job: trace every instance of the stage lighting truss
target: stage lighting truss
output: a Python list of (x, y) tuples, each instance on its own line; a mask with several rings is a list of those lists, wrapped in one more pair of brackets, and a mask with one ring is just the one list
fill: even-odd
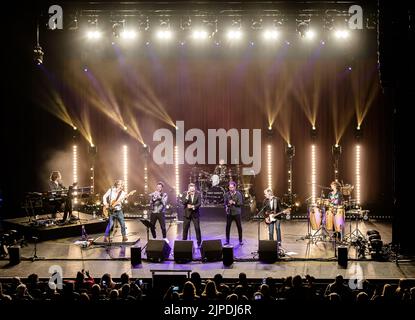
[[(311, 8), (293, 9), (283, 7), (262, 5), (257, 8), (239, 6), (231, 7), (227, 4), (222, 8), (198, 8), (196, 4), (192, 8), (186, 9), (176, 7), (171, 3), (166, 3), (165, 7), (156, 9), (146, 8), (139, 8), (139, 4), (127, 3), (120, 4), (118, 8), (102, 8), (98, 3), (90, 5), (86, 8), (75, 8), (67, 13), (69, 30), (85, 30), (81, 25), (87, 21), (88, 29), (88, 38), (92, 40), (98, 40), (104, 32), (108, 35), (112, 33), (116, 38), (121, 37), (121, 32), (127, 29), (124, 22), (132, 23), (137, 32), (126, 32), (126, 37), (131, 39), (148, 31), (150, 37), (156, 36), (162, 40), (177, 38), (177, 43), (184, 43), (187, 36), (196, 40), (211, 39), (219, 32), (220, 36), (236, 42), (241, 40), (252, 42), (263, 39), (267, 42), (275, 41), (282, 37), (281, 26), (285, 27), (283, 37), (289, 37), (295, 33), (301, 39), (306, 41), (321, 40), (316, 38), (325, 37), (338, 41), (342, 41), (351, 37), (352, 33), (348, 23), (352, 15), (349, 11), (350, 4), (327, 4), (327, 9), (308, 4)], [(363, 28), (369, 30), (376, 29), (377, 19), (377, 13), (371, 8), (366, 8)], [(104, 29), (98, 28), (98, 20), (100, 26)], [(289, 42), (294, 39), (284, 39)], [(214, 40), (216, 44), (221, 41)]]

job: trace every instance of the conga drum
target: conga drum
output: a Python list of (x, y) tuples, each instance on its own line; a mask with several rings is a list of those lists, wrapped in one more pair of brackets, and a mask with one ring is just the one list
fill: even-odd
[(319, 229), (321, 225), (322, 217), (321, 212), (319, 208), (314, 206), (315, 207), (311, 207), (310, 210), (309, 216), (311, 228), (313, 230), (317, 230)]
[(326, 211), (326, 229), (329, 231), (333, 231), (334, 222), (334, 218), (333, 209), (332, 207), (327, 210)]
[(345, 210), (343, 206), (340, 206), (335, 209), (334, 222), (335, 231), (338, 232), (342, 232), (344, 227), (345, 221)]

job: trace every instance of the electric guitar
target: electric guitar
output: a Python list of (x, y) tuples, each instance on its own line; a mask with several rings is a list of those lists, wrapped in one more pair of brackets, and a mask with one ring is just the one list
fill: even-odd
[[(112, 212), (113, 211), (115, 206), (121, 203), (120, 199), (115, 199), (111, 201), (111, 202), (108, 206), (104, 206), (103, 209), (103, 216), (105, 217), (109, 217), (109, 216)], [(136, 190), (132, 190), (127, 194), (123, 200), (124, 201), (129, 197), (135, 193), (136, 193)]]
[(281, 216), (281, 215), (289, 213), (291, 210), (291, 208), (288, 208), (284, 210), (279, 212), (271, 211), (266, 211), (264, 214), (265, 218), (265, 222), (266, 224), (270, 224), (276, 221), (277, 219), (277, 217)]

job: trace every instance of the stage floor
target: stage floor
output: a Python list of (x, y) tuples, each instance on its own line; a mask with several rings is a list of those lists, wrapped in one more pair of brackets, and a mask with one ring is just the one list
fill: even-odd
[[(411, 262), (400, 263), (371, 261), (369, 256), (365, 259), (356, 260), (354, 247), (349, 247), (349, 263), (347, 269), (342, 268), (337, 264), (337, 260), (332, 242), (323, 242), (313, 243), (304, 238), (307, 234), (307, 222), (303, 220), (282, 221), (282, 230), (283, 238), (282, 247), (286, 253), (285, 257), (273, 264), (265, 264), (258, 261), (256, 253), (258, 244), (258, 222), (250, 221), (243, 222), (244, 245), (239, 246), (236, 227), (234, 223), (231, 232), (231, 243), (234, 247), (235, 263), (230, 267), (224, 267), (222, 262), (212, 262), (204, 263), (200, 261), (200, 251), (195, 248), (194, 257), (195, 261), (185, 264), (174, 263), (172, 255), (167, 262), (153, 263), (145, 261), (139, 267), (131, 268), (129, 246), (115, 245), (109, 247), (94, 245), (83, 249), (75, 243), (81, 236), (41, 242), (37, 246), (37, 255), (46, 259), (33, 262), (26, 260), (33, 255), (33, 243), (22, 248), (21, 253), (24, 261), (15, 266), (8, 266), (8, 260), (0, 261), (0, 277), (20, 276), (24, 277), (33, 272), (38, 273), (42, 277), (49, 277), (48, 270), (51, 265), (60, 265), (64, 271), (64, 277), (74, 277), (77, 271), (83, 269), (90, 270), (93, 275), (99, 277), (107, 271), (117, 277), (125, 272), (136, 278), (148, 278), (152, 276), (150, 270), (184, 270), (188, 269), (200, 272), (203, 277), (212, 277), (218, 272), (229, 278), (237, 277), (240, 271), (246, 272), (249, 278), (262, 278), (267, 276), (280, 277), (291, 276), (297, 274), (303, 275), (310, 274), (318, 278), (333, 278), (339, 273), (349, 278), (361, 273), (363, 277), (368, 279), (415, 278), (415, 263)], [(203, 217), (201, 225), (203, 239), (221, 239), (224, 243), (225, 221), (214, 217)], [(385, 244), (391, 242), (391, 224), (386, 222), (362, 221), (358, 224), (360, 230), (364, 235), (368, 229), (375, 229), (379, 231)], [(146, 228), (139, 220), (127, 220), (127, 230), (129, 238), (139, 236), (140, 240), (134, 245), (144, 247), (147, 241)], [(182, 223), (178, 222), (167, 223), (169, 244), (173, 246), (174, 240), (181, 239), (182, 229)], [(260, 226), (260, 239), (267, 239), (267, 232), (266, 225), (262, 222)], [(346, 234), (350, 231), (349, 223), (346, 223)], [(88, 235), (95, 239), (103, 234)], [(157, 225), (158, 239), (162, 235)], [(196, 243), (192, 225), (192, 239)], [(143, 259), (147, 258), (143, 251)]]

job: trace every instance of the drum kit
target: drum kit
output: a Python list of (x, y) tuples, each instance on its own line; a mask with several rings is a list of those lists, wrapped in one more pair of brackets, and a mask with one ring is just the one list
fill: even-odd
[(240, 178), (240, 170), (237, 168), (233, 169), (229, 168), (225, 171), (220, 173), (210, 173), (204, 170), (195, 167), (192, 171), (191, 176), (191, 181), (195, 183), (198, 189), (202, 194), (202, 204), (207, 205), (212, 205), (223, 204), (225, 192), (228, 190), (228, 185), (230, 181), (236, 181), (238, 190), (242, 192), (244, 195), (249, 194), (253, 184), (250, 178), (243, 177), (242, 182)]

